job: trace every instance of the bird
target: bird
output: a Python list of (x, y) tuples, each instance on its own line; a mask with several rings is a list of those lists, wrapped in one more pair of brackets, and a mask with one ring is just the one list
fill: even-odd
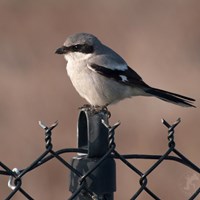
[(152, 87), (145, 83), (139, 74), (132, 69), (120, 55), (100, 41), (95, 35), (88, 33), (76, 33), (67, 37), (67, 38), (63, 45), (54, 52), (63, 55), (67, 62), (66, 69), (73, 85), (79, 94), (88, 102), (90, 106), (97, 107), (107, 107), (108, 105), (116, 103), (124, 99), (133, 97), (134, 96), (153, 96), (165, 101), (184, 107), (195, 107), (194, 103), (195, 99), (175, 93)]

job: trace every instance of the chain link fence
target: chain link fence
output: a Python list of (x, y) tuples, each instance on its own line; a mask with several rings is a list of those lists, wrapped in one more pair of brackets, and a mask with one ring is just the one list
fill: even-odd
[[(116, 192), (116, 165), (115, 160), (119, 160), (131, 170), (138, 175), (138, 181), (140, 185), (139, 189), (133, 192), (131, 200), (137, 199), (142, 193), (146, 193), (150, 197), (157, 200), (162, 199), (148, 185), (148, 180), (151, 173), (156, 171), (156, 170), (164, 160), (168, 160), (179, 163), (184, 166), (191, 169), (198, 174), (200, 173), (200, 168), (193, 163), (180, 152), (176, 147), (174, 136), (175, 127), (180, 123), (180, 119), (179, 119), (171, 125), (163, 119), (162, 122), (168, 131), (168, 148), (163, 155), (155, 155), (133, 154), (123, 155), (116, 150), (115, 137), (115, 130), (120, 124), (119, 122), (111, 126), (108, 121), (110, 116), (108, 110), (103, 110), (96, 112), (85, 108), (80, 111), (78, 122), (78, 148), (68, 148), (54, 151), (52, 141), (52, 130), (59, 124), (56, 122), (49, 127), (40, 122), (39, 125), (44, 129), (46, 150), (40, 156), (24, 169), (11, 169), (4, 163), (0, 161), (0, 176), (8, 176), (8, 186), (11, 190), (10, 194), (6, 197), (6, 200), (12, 199), (19, 191), (26, 199), (33, 200), (34, 198), (31, 193), (27, 192), (22, 185), (22, 178), (32, 171), (53, 159), (55, 159), (66, 167), (71, 172), (70, 181), (70, 185), (69, 189), (72, 194), (68, 199), (71, 200), (114, 200), (114, 192)], [(135, 166), (128, 160), (141, 159), (146, 160), (150, 159), (155, 160), (154, 164), (144, 172), (143, 172)], [(71, 153), (73, 152), (77, 153), (77, 156), (73, 157), (71, 161), (67, 161), (60, 156), (64, 154)], [(197, 187), (193, 193), (189, 200), (200, 198), (200, 187)]]

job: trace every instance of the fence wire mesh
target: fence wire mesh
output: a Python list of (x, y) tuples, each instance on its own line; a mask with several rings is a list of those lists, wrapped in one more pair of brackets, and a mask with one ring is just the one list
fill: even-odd
[[(174, 136), (174, 131), (176, 126), (180, 123), (180, 118), (176, 122), (171, 125), (166, 121), (162, 120), (163, 125), (168, 129), (168, 148), (163, 155), (155, 155), (133, 154), (122, 155), (117, 151), (115, 142), (114, 138), (115, 134), (115, 130), (121, 123), (117, 123), (111, 126), (103, 120), (102, 122), (108, 130), (109, 137), (108, 138), (109, 143), (107, 152), (99, 159), (97, 161), (93, 167), (83, 174), (75, 168), (67, 161), (60, 156), (60, 155), (74, 152), (79, 153), (86, 154), (89, 152), (83, 148), (68, 148), (54, 151), (52, 141), (52, 130), (59, 124), (56, 122), (49, 127), (40, 122), (39, 121), (40, 126), (44, 129), (45, 133), (45, 144), (46, 150), (35, 160), (30, 165), (23, 169), (10, 169), (7, 165), (0, 161), (0, 175), (8, 177), (8, 186), (10, 187), (11, 191), (5, 199), (7, 200), (11, 199), (19, 192), (26, 198), (30, 200), (35, 199), (30, 193), (26, 191), (22, 185), (22, 178), (32, 171), (48, 162), (53, 159), (55, 159), (60, 162), (69, 170), (78, 177), (79, 181), (79, 185), (69, 198), (68, 196), (68, 200), (76, 199), (79, 195), (84, 194), (82, 199), (111, 199), (105, 196), (100, 198), (97, 194), (88, 187), (87, 182), (87, 178), (97, 169), (102, 165), (107, 158), (113, 158), (119, 160), (131, 170), (138, 175), (138, 180), (140, 187), (137, 191), (133, 191), (132, 197), (129, 198), (132, 200), (136, 199), (144, 192), (152, 198), (157, 200), (161, 199), (148, 185), (148, 181), (149, 175), (157, 169), (162, 162), (166, 160), (170, 160), (181, 164), (191, 169), (198, 174), (200, 173), (200, 168), (193, 163), (180, 152), (176, 147)], [(150, 159), (155, 160), (154, 164), (150, 167), (144, 172), (143, 172), (131, 163), (129, 160), (133, 160), (135, 159)], [(198, 196), (200, 199), (200, 187), (197, 187), (196, 189), (189, 199), (189, 200), (196, 199)], [(175, 154), (175, 156), (170, 154)]]

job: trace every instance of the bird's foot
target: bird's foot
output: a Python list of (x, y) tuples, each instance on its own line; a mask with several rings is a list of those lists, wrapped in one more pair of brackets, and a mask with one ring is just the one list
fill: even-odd
[(105, 112), (108, 116), (109, 119), (111, 116), (110, 110), (109, 112), (108, 109), (106, 105), (105, 106), (101, 106), (93, 105), (85, 104), (82, 106), (78, 108), (81, 109), (87, 110), (93, 113), (94, 114), (96, 114), (100, 112)]
[(101, 112), (103, 112), (107, 114), (109, 119), (111, 116), (111, 114), (106, 105), (104, 106), (91, 106), (90, 111), (94, 113), (95, 114)]

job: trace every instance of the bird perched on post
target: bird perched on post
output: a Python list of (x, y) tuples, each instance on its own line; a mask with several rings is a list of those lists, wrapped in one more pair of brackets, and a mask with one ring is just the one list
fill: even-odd
[(65, 42), (63, 46), (57, 49), (55, 53), (59, 54), (63, 54), (67, 62), (66, 68), (73, 85), (79, 94), (88, 101), (90, 105), (100, 107), (106, 107), (110, 104), (116, 103), (121, 100), (135, 96), (154, 96), (162, 100), (178, 105), (185, 107), (195, 107), (193, 103), (195, 99), (174, 93), (152, 87), (145, 83), (142, 79), (134, 70), (129, 67), (123, 58), (110, 48), (100, 42), (98, 38), (91, 34), (85, 33), (77, 33), (68, 37)]

